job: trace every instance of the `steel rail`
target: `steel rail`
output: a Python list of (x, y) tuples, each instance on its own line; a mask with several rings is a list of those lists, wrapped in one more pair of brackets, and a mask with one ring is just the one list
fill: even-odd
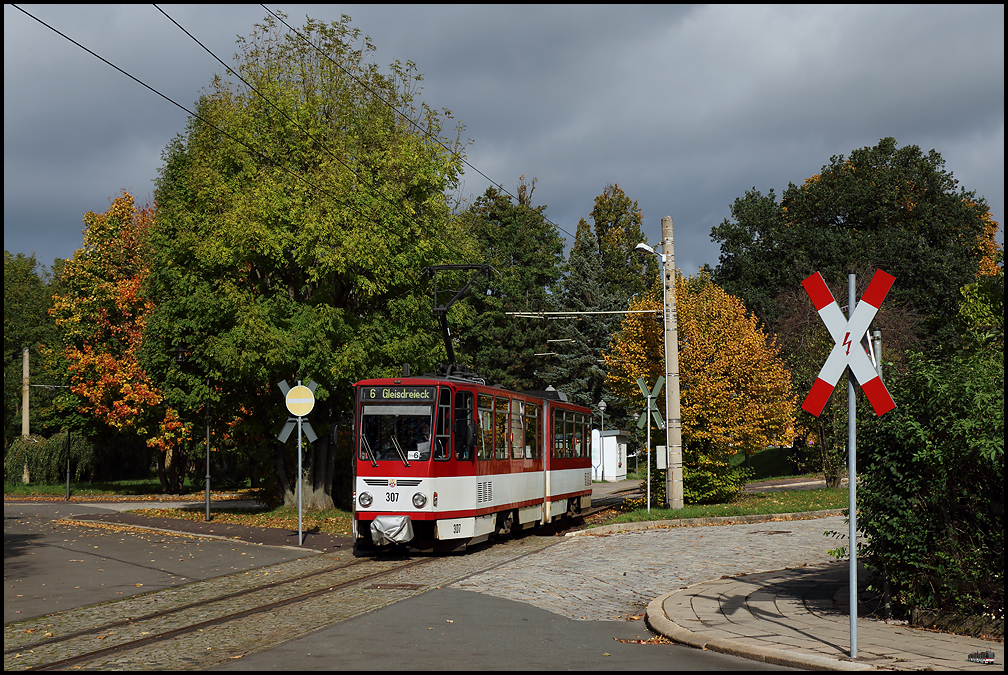
[[(29, 650), (83, 636), (92, 633), (103, 632), (109, 629), (131, 624), (165, 617), (175, 613), (221, 601), (227, 600), (276, 587), (289, 583), (294, 583), (306, 579), (361, 564), (366, 561), (353, 561), (346, 564), (339, 565), (289, 578), (203, 600), (182, 605), (173, 609), (158, 611), (137, 617), (127, 617), (119, 621), (104, 624), (94, 628), (84, 629), (49, 639), (3, 650), (4, 656)], [(202, 583), (202, 581), (195, 581), (191, 583)]]
[[(420, 565), (430, 563), (434, 559), (421, 559), (390, 569), (364, 576), (281, 600), (223, 616), (161, 632), (157, 634), (52, 662), (30, 666), (24, 670), (32, 671), (58, 669), (77, 663), (87, 661), (120, 651), (125, 651), (157, 642), (165, 641), (174, 637), (238, 619), (270, 611), (328, 593), (334, 590), (369, 581)], [(218, 602), (235, 596), (266, 589), (270, 586), (259, 586), (255, 588), (197, 603), (192, 603), (189, 607)], [(347, 565), (334, 567), (324, 571), (303, 575), (297, 579), (284, 580), (270, 585), (274, 586), (329, 572), (347, 568), (367, 561), (360, 561)], [(178, 611), (183, 608), (177, 608), (163, 613), (153, 613), (158, 617)], [(47, 644), (69, 640), (71, 635), (47, 642)], [(134, 623), (145, 619), (131, 619), (117, 624)], [(16, 652), (23, 652), (29, 647), (22, 647)], [(89, 630), (81, 634), (95, 631)]]

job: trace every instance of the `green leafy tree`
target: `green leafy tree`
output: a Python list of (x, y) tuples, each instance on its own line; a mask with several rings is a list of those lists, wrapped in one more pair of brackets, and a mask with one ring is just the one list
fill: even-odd
[[(47, 310), (51, 303), (46, 276), (39, 273), (38, 264), (34, 255), (13, 254), (5, 249), (4, 256), (4, 415), (5, 448), (21, 431), (23, 348), (29, 347), (32, 360), (38, 356), (37, 347), (43, 341), (47, 318)], [(34, 428), (36, 410), (29, 403), (29, 424)]]
[(868, 417), (858, 426), (859, 469), (858, 528), (866, 536), (861, 559), (890, 584), (897, 609), (910, 618), (915, 608), (971, 616), (993, 616), (1003, 629), (1004, 594), (1004, 349), (987, 344), (984, 348), (960, 351), (946, 358), (913, 354), (904, 370), (886, 381), (898, 406), (881, 418)]
[(643, 257), (633, 252), (638, 243), (645, 242), (646, 238), (642, 230), (643, 218), (636, 200), (631, 200), (617, 183), (606, 186), (602, 194), (597, 195), (591, 215), (601, 269), (600, 281), (606, 292), (622, 295), (626, 301), (635, 296), (643, 297), (659, 273), (655, 257)]
[(721, 255), (712, 279), (731, 293), (740, 297), (761, 320), (772, 326), (783, 317), (779, 295), (798, 287), (802, 279), (818, 270), (828, 282), (841, 284), (849, 271), (883, 269), (897, 278), (886, 302), (893, 306), (909, 306), (922, 317), (921, 331), (934, 343), (953, 341), (959, 289), (971, 280), (995, 237), (985, 200), (959, 186), (938, 151), (925, 152), (913, 145), (897, 148), (894, 138), (884, 138), (875, 146), (854, 150), (849, 157), (836, 156), (817, 174), (800, 185), (790, 184), (778, 204), (772, 189), (766, 197), (754, 188), (731, 205), (732, 219), (712, 228), (711, 238), (721, 244)]
[[(270, 499), (293, 500), (294, 441), (282, 446), (274, 440), (287, 415), (277, 381), (313, 380), (320, 385), (312, 421), (321, 436), (306, 461), (305, 500), (311, 507), (350, 503), (348, 434), (352, 417), (352, 383), (361, 378), (396, 374), (404, 361), (429, 369), (443, 353), (427, 287), (418, 278), (423, 267), (473, 256), (471, 240), (450, 221), (447, 194), (457, 186), (464, 144), (440, 138), (449, 111), (435, 111), (416, 100), (421, 78), (413, 64), (394, 62), (385, 73), (368, 60), (376, 47), (343, 17), (339, 22), (323, 23), (309, 19), (299, 31), (284, 32), (270, 16), (246, 39), (239, 39), (233, 78), (214, 78), (199, 100), (186, 132), (167, 146), (157, 186), (158, 213), (152, 236), (156, 259), (149, 288), (157, 306), (148, 331), (148, 362), (172, 407), (190, 424), (200, 428), (209, 413), (213, 449), (231, 455), (230, 463), (252, 466), (254, 483)], [(331, 426), (337, 426), (339, 445), (331, 443)]]
[[(841, 306), (847, 305), (847, 271), (856, 271), (859, 296), (877, 268), (893, 274), (897, 280), (871, 326), (882, 331), (887, 362), (899, 368), (904, 350), (958, 344), (956, 317), (961, 286), (969, 282), (997, 249), (994, 239), (997, 229), (983, 199), (959, 186), (937, 151), (923, 152), (916, 145), (897, 148), (895, 139), (885, 137), (875, 146), (854, 150), (849, 157), (837, 156), (800, 186), (789, 184), (779, 203), (772, 189), (766, 197), (754, 188), (732, 204), (731, 217), (712, 229), (711, 238), (721, 244), (721, 256), (711, 278), (731, 294), (739, 296), (778, 339), (798, 392), (807, 392), (833, 344), (800, 285), (803, 278), (820, 271)], [(830, 484), (838, 484), (845, 467), (846, 389), (841, 382), (818, 419), (801, 410), (797, 417), (796, 459), (811, 457), (811, 467), (822, 471)]]
[(532, 198), (536, 180), (527, 185), (521, 175), (515, 201), (492, 186), (456, 219), (457, 226), (474, 237), (479, 251), (478, 261), (492, 266), (495, 272), (484, 292), (474, 294), (464, 302), (470, 312), (456, 331), (461, 349), (460, 357), (488, 382), (519, 390), (543, 389), (544, 357), (535, 355), (545, 353), (546, 341), (553, 334), (548, 322), (507, 316), (506, 312), (552, 310), (563, 272), (563, 241), (554, 225), (544, 218), (545, 205), (532, 206)]
[[(562, 309), (568, 311), (597, 312), (625, 310), (633, 298), (641, 298), (654, 287), (658, 278), (658, 264), (653, 256), (642, 256), (634, 252), (634, 246), (647, 240), (642, 231), (643, 216), (636, 200), (631, 200), (617, 184), (609, 184), (595, 199), (589, 222), (585, 218), (580, 219), (568, 259), (561, 298)], [(607, 426), (628, 428), (631, 423), (632, 408), (625, 399), (605, 393), (607, 370), (603, 355), (620, 324), (620, 315), (585, 315), (565, 321), (560, 326), (560, 337), (569, 341), (557, 345), (555, 361), (547, 376), (547, 381), (577, 401), (597, 411), (598, 402), (604, 398), (607, 402)]]

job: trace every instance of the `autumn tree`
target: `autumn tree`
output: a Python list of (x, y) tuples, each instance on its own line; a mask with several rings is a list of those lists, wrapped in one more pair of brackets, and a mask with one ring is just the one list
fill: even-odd
[[(140, 362), (146, 326), (154, 306), (143, 290), (150, 272), (151, 251), (148, 240), (154, 209), (148, 206), (138, 210), (131, 195), (123, 191), (103, 214), (88, 212), (84, 217), (85, 226), (83, 245), (60, 269), (60, 289), (54, 297), (51, 312), (62, 331), (63, 357), (67, 365), (72, 393), (79, 398), (79, 410), (115, 430), (130, 432), (166, 453), (165, 461), (175, 475), (180, 471), (181, 459), (172, 455), (175, 445), (171, 434), (177, 433), (174, 410), (162, 405), (162, 394)], [(164, 485), (167, 491), (178, 491), (178, 484)]]
[[(676, 298), (684, 469), (684, 499), (691, 503), (715, 501), (735, 495), (741, 487), (742, 476), (729, 470), (729, 457), (739, 452), (754, 454), (770, 446), (789, 445), (794, 431), (794, 397), (789, 376), (774, 338), (767, 335), (739, 298), (729, 295), (702, 273), (691, 277), (676, 275)], [(604, 357), (609, 370), (608, 383), (616, 394), (643, 407), (636, 379), (641, 376), (649, 384), (664, 374), (664, 345), (663, 324), (647, 314), (627, 314)], [(662, 309), (662, 300), (657, 290), (630, 303), (630, 309)]]
[[(156, 191), (158, 211), (152, 237), (156, 259), (149, 288), (157, 306), (151, 320), (149, 363), (168, 400), (187, 422), (203, 424), (208, 393), (214, 444), (253, 470), (253, 481), (268, 499), (295, 500), (296, 442), (280, 445), (275, 437), (288, 415), (277, 382), (314, 381), (319, 385), (312, 423), (321, 437), (305, 460), (305, 503), (312, 507), (349, 506), (353, 383), (360, 378), (397, 374), (406, 361), (417, 371), (431, 370), (445, 354), (432, 313), (431, 292), (420, 272), (427, 265), (473, 260), (475, 246), (450, 220), (447, 194), (456, 187), (465, 144), (440, 136), (451, 112), (433, 110), (417, 99), (421, 77), (413, 63), (394, 62), (385, 73), (369, 60), (375, 48), (345, 17), (329, 24), (310, 19), (296, 31), (270, 15), (239, 43), (234, 65), (226, 77), (214, 77), (199, 99), (186, 131), (166, 147)], [(330, 443), (334, 425), (341, 446)]]

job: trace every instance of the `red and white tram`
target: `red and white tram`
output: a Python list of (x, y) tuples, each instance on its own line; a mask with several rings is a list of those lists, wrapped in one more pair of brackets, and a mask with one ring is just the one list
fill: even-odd
[(590, 409), (568, 402), (557, 392), (515, 392), (456, 376), (428, 375), (424, 376), (365, 380), (356, 383), (354, 529), (355, 542), (363, 547), (402, 544), (418, 550), (450, 550), (579, 513), (591, 503)]

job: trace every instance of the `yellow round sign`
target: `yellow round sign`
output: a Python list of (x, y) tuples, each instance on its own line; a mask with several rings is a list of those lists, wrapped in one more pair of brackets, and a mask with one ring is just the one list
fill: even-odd
[(315, 400), (313, 393), (309, 388), (302, 385), (298, 385), (290, 389), (286, 396), (286, 405), (291, 414), (298, 417), (303, 417), (309, 414), (312, 410), (314, 406)]

